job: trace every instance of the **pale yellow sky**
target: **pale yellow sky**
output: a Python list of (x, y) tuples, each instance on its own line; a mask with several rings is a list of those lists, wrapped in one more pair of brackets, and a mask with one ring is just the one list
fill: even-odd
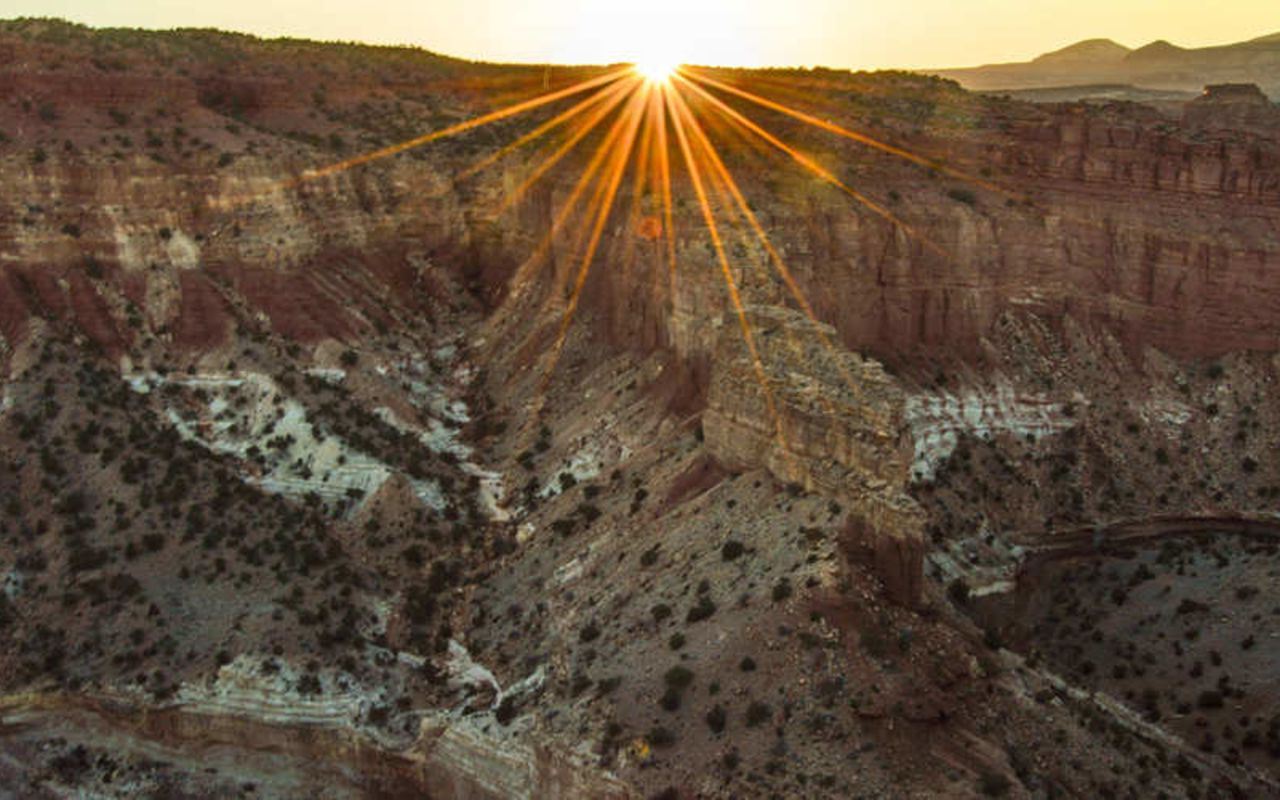
[(1162, 38), (1187, 47), (1227, 43), (1280, 32), (1279, 0), (856, 0), (439, 0), (0, 0), (0, 17), (57, 16), (97, 26), (210, 27), (261, 34), (418, 45), (446, 54), (489, 60), (543, 62), (605, 62), (655, 60), (734, 65), (819, 65), (859, 68), (964, 66), (990, 62), (1023, 60), (1084, 38), (1107, 37), (1134, 47)]

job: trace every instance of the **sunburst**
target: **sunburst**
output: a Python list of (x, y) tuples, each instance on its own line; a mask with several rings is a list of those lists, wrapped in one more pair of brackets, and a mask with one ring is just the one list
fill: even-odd
[[(738, 141), (755, 141), (788, 157), (795, 165), (834, 187), (935, 255), (948, 256), (945, 251), (888, 209), (730, 104), (731, 99), (744, 101), (909, 163), (939, 169), (936, 161), (796, 109), (719, 78), (709, 71), (678, 65), (673, 59), (654, 57), (394, 145), (311, 170), (278, 186), (292, 187), (561, 102), (575, 101), (568, 108), (503, 146), (461, 174), (459, 179), (470, 178), (539, 140), (556, 136), (559, 140), (544, 157), (531, 163), (518, 187), (507, 193), (504, 209), (518, 203), (528, 191), (595, 133), (596, 146), (538, 247), (522, 267), (515, 283), (522, 286), (535, 279), (558, 237), (575, 218), (585, 220), (575, 231), (581, 254), (545, 364), (541, 386), (543, 395), (552, 379), (627, 173), (632, 174), (631, 230), (643, 239), (665, 239), (669, 297), (674, 303), (678, 275), (672, 174), (674, 164), (682, 164), (716, 258), (717, 266), (784, 455), (790, 459), (787, 437), (755, 340), (712, 198), (723, 206), (730, 225), (747, 225), (746, 234), (757, 238), (799, 310), (817, 322), (816, 315), (720, 153), (712, 135), (732, 131)], [(951, 167), (940, 168), (948, 175), (985, 190), (1009, 194), (1002, 188)], [(640, 214), (646, 196), (656, 197), (661, 205), (661, 216)], [(634, 252), (630, 244), (624, 262)]]

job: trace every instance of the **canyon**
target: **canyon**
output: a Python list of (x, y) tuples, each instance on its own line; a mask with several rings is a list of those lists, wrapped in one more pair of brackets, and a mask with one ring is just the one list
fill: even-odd
[[(222, 797), (251, 782), (271, 796), (304, 796), (332, 780), (335, 796), (1094, 796), (1267, 794), (1276, 790), (1275, 687), (1252, 665), (1244, 692), (1257, 713), (1212, 715), (1209, 743), (1173, 717), (1190, 685), (1110, 686), (1077, 656), (1091, 632), (1047, 622), (1044, 597), (1071, 579), (1026, 569), (1038, 547), (1067, 542), (1104, 584), (1120, 554), (1079, 533), (1152, 516), (1274, 519), (1280, 468), (1270, 444), (1280, 432), (1280, 121), (1257, 89), (1220, 87), (1174, 110), (1128, 102), (1037, 104), (970, 94), (951, 81), (902, 73), (704, 70), (699, 75), (787, 103), (916, 157), (909, 160), (725, 96), (862, 195), (862, 202), (775, 151), (727, 136), (721, 153), (775, 249), (764, 248), (725, 196), (711, 198), (728, 267), (723, 270), (688, 170), (674, 169), (671, 231), (657, 192), (627, 184), (583, 273), (584, 221), (552, 230), (599, 134), (524, 194), (519, 190), (539, 156), (482, 161), (567, 106), (558, 104), (363, 164), (359, 156), (603, 74), (606, 69), (470, 65), (416, 50), (259, 39), (207, 31), (98, 31), (44, 19), (0, 22), (0, 415), (3, 557), (0, 771), (34, 796), (125, 795), (133, 788)], [(1162, 573), (1132, 593), (1157, 614), (1156, 586), (1202, 598), (1198, 584)], [(1276, 637), (1271, 588), (1233, 624)], [(1273, 550), (1221, 546), (1256, 578), (1275, 568)], [(1184, 547), (1161, 563), (1211, 576), (1215, 560)], [(1123, 640), (1130, 607), (1097, 623)], [(217, 775), (201, 775), (199, 758), (217, 752)]]

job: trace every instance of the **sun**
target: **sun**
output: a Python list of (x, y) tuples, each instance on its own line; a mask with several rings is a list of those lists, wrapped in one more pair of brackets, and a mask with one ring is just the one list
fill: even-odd
[(658, 58), (640, 60), (634, 66), (635, 71), (649, 83), (659, 85), (665, 85), (669, 83), (679, 68), (678, 64), (670, 60)]

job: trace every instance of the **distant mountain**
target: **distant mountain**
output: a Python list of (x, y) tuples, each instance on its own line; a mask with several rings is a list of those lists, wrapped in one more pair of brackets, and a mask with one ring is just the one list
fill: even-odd
[(1132, 50), (1109, 39), (1091, 39), (1082, 41), (1056, 51), (1039, 56), (1032, 63), (1043, 66), (1050, 65), (1111, 64), (1121, 62)]
[(1030, 62), (988, 65), (972, 68), (941, 70), (936, 74), (956, 80), (967, 88), (980, 91), (1022, 90), (1093, 86), (1102, 84), (1131, 86), (1136, 89), (1163, 92), (1199, 92), (1205, 85), (1225, 83), (1255, 83), (1274, 100), (1280, 99), (1280, 32), (1237, 44), (1200, 48), (1184, 48), (1160, 39), (1133, 51), (1109, 39), (1089, 39), (1038, 57)]

